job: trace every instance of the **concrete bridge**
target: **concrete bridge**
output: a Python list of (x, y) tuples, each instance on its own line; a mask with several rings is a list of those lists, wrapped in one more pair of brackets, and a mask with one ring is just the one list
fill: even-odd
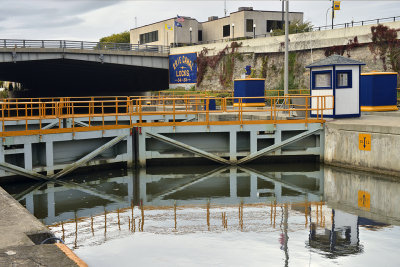
[(0, 39), (0, 80), (7, 80), (21, 83), (25, 88), (29, 89), (26, 96), (73, 96), (92, 95), (134, 95), (137, 91), (159, 90), (168, 88), (168, 59), (169, 47), (150, 45), (143, 45), (124, 43), (106, 43), (57, 40), (12, 40)]

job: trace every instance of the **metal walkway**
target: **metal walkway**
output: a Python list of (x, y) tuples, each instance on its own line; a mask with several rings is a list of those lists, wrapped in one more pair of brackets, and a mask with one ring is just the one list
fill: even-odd
[[(310, 155), (323, 156), (323, 114), (333, 106), (333, 96), (304, 96), (266, 97), (258, 100), (266, 104), (263, 108), (245, 107), (246, 101), (255, 99), (237, 98), (213, 98), (195, 95), (184, 95), (179, 97), (126, 97), (11, 99), (1, 100), (0, 151), (0, 176), (8, 176), (12, 173), (36, 179), (53, 180), (69, 173), (80, 167), (108, 163), (125, 162), (130, 166), (137, 164), (145, 167), (147, 160), (174, 158), (186, 158), (203, 157), (224, 164), (231, 165), (244, 164), (265, 155)], [(292, 104), (295, 98), (303, 100), (304, 104), (298, 105)], [(311, 100), (316, 108), (310, 109)], [(209, 104), (215, 101), (216, 108)], [(39, 173), (44, 171), (48, 176)], [(310, 117), (311, 112), (316, 115)]]

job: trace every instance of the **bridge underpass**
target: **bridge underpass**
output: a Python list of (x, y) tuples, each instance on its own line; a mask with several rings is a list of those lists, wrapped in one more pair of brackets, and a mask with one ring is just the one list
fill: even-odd
[(0, 80), (8, 80), (21, 83), (26, 88), (30, 90), (26, 92), (22, 91), (19, 96), (24, 97), (67, 96), (133, 95), (137, 94), (137, 92), (153, 90), (159, 90), (168, 88), (168, 70), (106, 63), (102, 64), (92, 62), (64, 59), (48, 60), (29, 61), (14, 63), (0, 63)]
[(17, 40), (0, 40), (0, 80), (20, 82), (25, 90), (14, 91), (12, 96), (17, 97), (75, 96), (126, 95), (137, 95), (144, 91), (168, 89), (168, 53), (167, 48), (160, 46), (152, 46), (121, 44), (112, 44), (66, 41), (39, 41)]

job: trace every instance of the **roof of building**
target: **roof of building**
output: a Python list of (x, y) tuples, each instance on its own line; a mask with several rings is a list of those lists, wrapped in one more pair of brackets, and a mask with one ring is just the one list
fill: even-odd
[(365, 65), (365, 63), (346, 57), (345, 57), (338, 55), (333, 55), (326, 58), (315, 62), (305, 67), (308, 68), (324, 66), (341, 65)]
[[(176, 17), (172, 17), (174, 18), (170, 18), (155, 22), (141, 26), (135, 28), (131, 28), (130, 31), (133, 30), (139, 29), (145, 27), (152, 25), (157, 24), (171, 20), (175, 20), (178, 18)], [(194, 18), (184, 16), (180, 16), (180, 17), (185, 19), (186, 20), (194, 20), (198, 21)]]
[[(221, 19), (228, 18), (229, 18), (231, 14), (233, 14), (243, 12), (261, 12), (278, 13), (282, 13), (282, 11), (277, 11), (259, 10), (237, 10), (239, 11), (230, 12), (228, 16), (220, 17), (214, 20), (209, 20), (201, 22), (198, 22), (202, 24), (204, 23), (213, 22)], [(294, 13), (300, 14), (304, 14), (304, 12), (289, 11), (290, 14), (296, 14)]]
[[(264, 12), (279, 13), (283, 13), (280, 11), (276, 11), (258, 10), (241, 10), (239, 11), (231, 12), (228, 16), (222, 17), (215, 20), (210, 21), (198, 22), (201, 23), (201, 24), (204, 23), (215, 21), (220, 19), (227, 18), (232, 14), (242, 12)], [(152, 25), (168, 21), (173, 19), (177, 19), (177, 17), (173, 17), (173, 18), (166, 19), (152, 23), (138, 27), (130, 29), (130, 30), (134, 30)], [(180, 16), (186, 20), (196, 20), (197, 22), (197, 19), (189, 17), (184, 16)], [(294, 12), (290, 11), (289, 13), (296, 13), (303, 14), (303, 12)]]

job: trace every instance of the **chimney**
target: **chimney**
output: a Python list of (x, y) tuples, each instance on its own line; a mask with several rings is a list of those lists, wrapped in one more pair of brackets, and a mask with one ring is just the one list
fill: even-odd
[(208, 16), (208, 21), (211, 21), (218, 20), (218, 16), (210, 16), (209, 18)]

